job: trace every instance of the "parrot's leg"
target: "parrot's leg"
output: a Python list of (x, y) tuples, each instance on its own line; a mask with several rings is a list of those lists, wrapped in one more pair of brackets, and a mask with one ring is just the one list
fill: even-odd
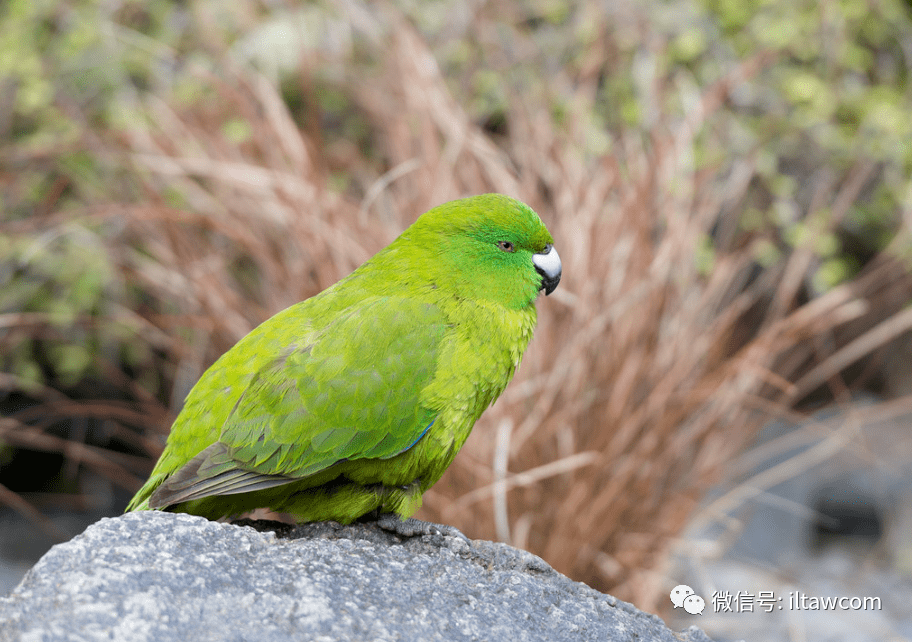
[(418, 479), (411, 483), (401, 486), (384, 488), (384, 495), (377, 519), (378, 525), (385, 530), (390, 531), (404, 537), (411, 537), (419, 535), (439, 535), (456, 537), (471, 545), (470, 540), (455, 527), (428, 522), (409, 517), (421, 507), (422, 499), (422, 486)]
[(469, 538), (456, 528), (452, 526), (429, 522), (410, 517), (404, 520), (398, 515), (394, 513), (382, 513), (377, 520), (377, 524), (385, 530), (393, 532), (404, 537), (413, 537), (419, 535), (439, 535), (456, 537), (471, 545)]

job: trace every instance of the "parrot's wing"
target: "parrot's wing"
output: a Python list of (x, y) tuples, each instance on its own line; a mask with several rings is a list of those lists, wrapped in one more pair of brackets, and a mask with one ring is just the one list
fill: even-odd
[(412, 447), (431, 426), (437, 413), (422, 404), (421, 394), (434, 375), (448, 321), (436, 306), (400, 297), (376, 297), (345, 311), (319, 332), (307, 334), (300, 344), (291, 346), (258, 371), (225, 422), (219, 439), (170, 476), (150, 497), (150, 506), (157, 508), (210, 496), (248, 492), (285, 484), (319, 472), (343, 460), (367, 458), (390, 458)]

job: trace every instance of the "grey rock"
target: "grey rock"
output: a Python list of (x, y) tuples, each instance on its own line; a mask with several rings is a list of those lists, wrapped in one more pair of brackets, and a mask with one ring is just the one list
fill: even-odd
[(54, 547), (35, 565), (8, 598), (0, 598), (0, 641), (117, 640), (129, 641), (284, 640), (348, 641), (488, 640), (701, 641), (710, 640), (696, 627), (675, 634), (657, 617), (560, 575), (535, 555), (501, 544), (437, 535), (405, 538), (385, 532), (372, 524), (341, 526), (329, 522), (292, 528), (268, 524), (282, 535), (182, 514), (143, 512), (101, 520), (70, 541)]

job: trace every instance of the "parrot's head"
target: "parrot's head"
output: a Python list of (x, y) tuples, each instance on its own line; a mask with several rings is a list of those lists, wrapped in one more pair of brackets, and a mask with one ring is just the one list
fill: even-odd
[(486, 194), (449, 202), (432, 209), (420, 217), (400, 238), (423, 257), (430, 280), (436, 286), (453, 288), (457, 297), (497, 301), (513, 310), (532, 305), (539, 290), (549, 294), (557, 287), (561, 277), (561, 262), (551, 235), (536, 213), (527, 205), (515, 199), (499, 194)]

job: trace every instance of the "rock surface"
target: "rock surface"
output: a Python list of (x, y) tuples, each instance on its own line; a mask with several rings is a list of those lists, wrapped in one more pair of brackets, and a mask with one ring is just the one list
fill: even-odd
[(123, 641), (214, 640), (313, 640), (324, 641), (511, 640), (686, 641), (709, 641), (698, 628), (674, 634), (660, 619), (560, 575), (538, 557), (502, 544), (476, 541), (470, 546), (458, 538), (439, 536), (400, 538), (369, 524), (347, 526), (325, 523), (278, 529), (280, 535), (182, 514), (143, 512), (99, 521), (73, 540), (54, 547), (30, 571), (8, 598), (0, 598), (0, 641), (117, 640)]

